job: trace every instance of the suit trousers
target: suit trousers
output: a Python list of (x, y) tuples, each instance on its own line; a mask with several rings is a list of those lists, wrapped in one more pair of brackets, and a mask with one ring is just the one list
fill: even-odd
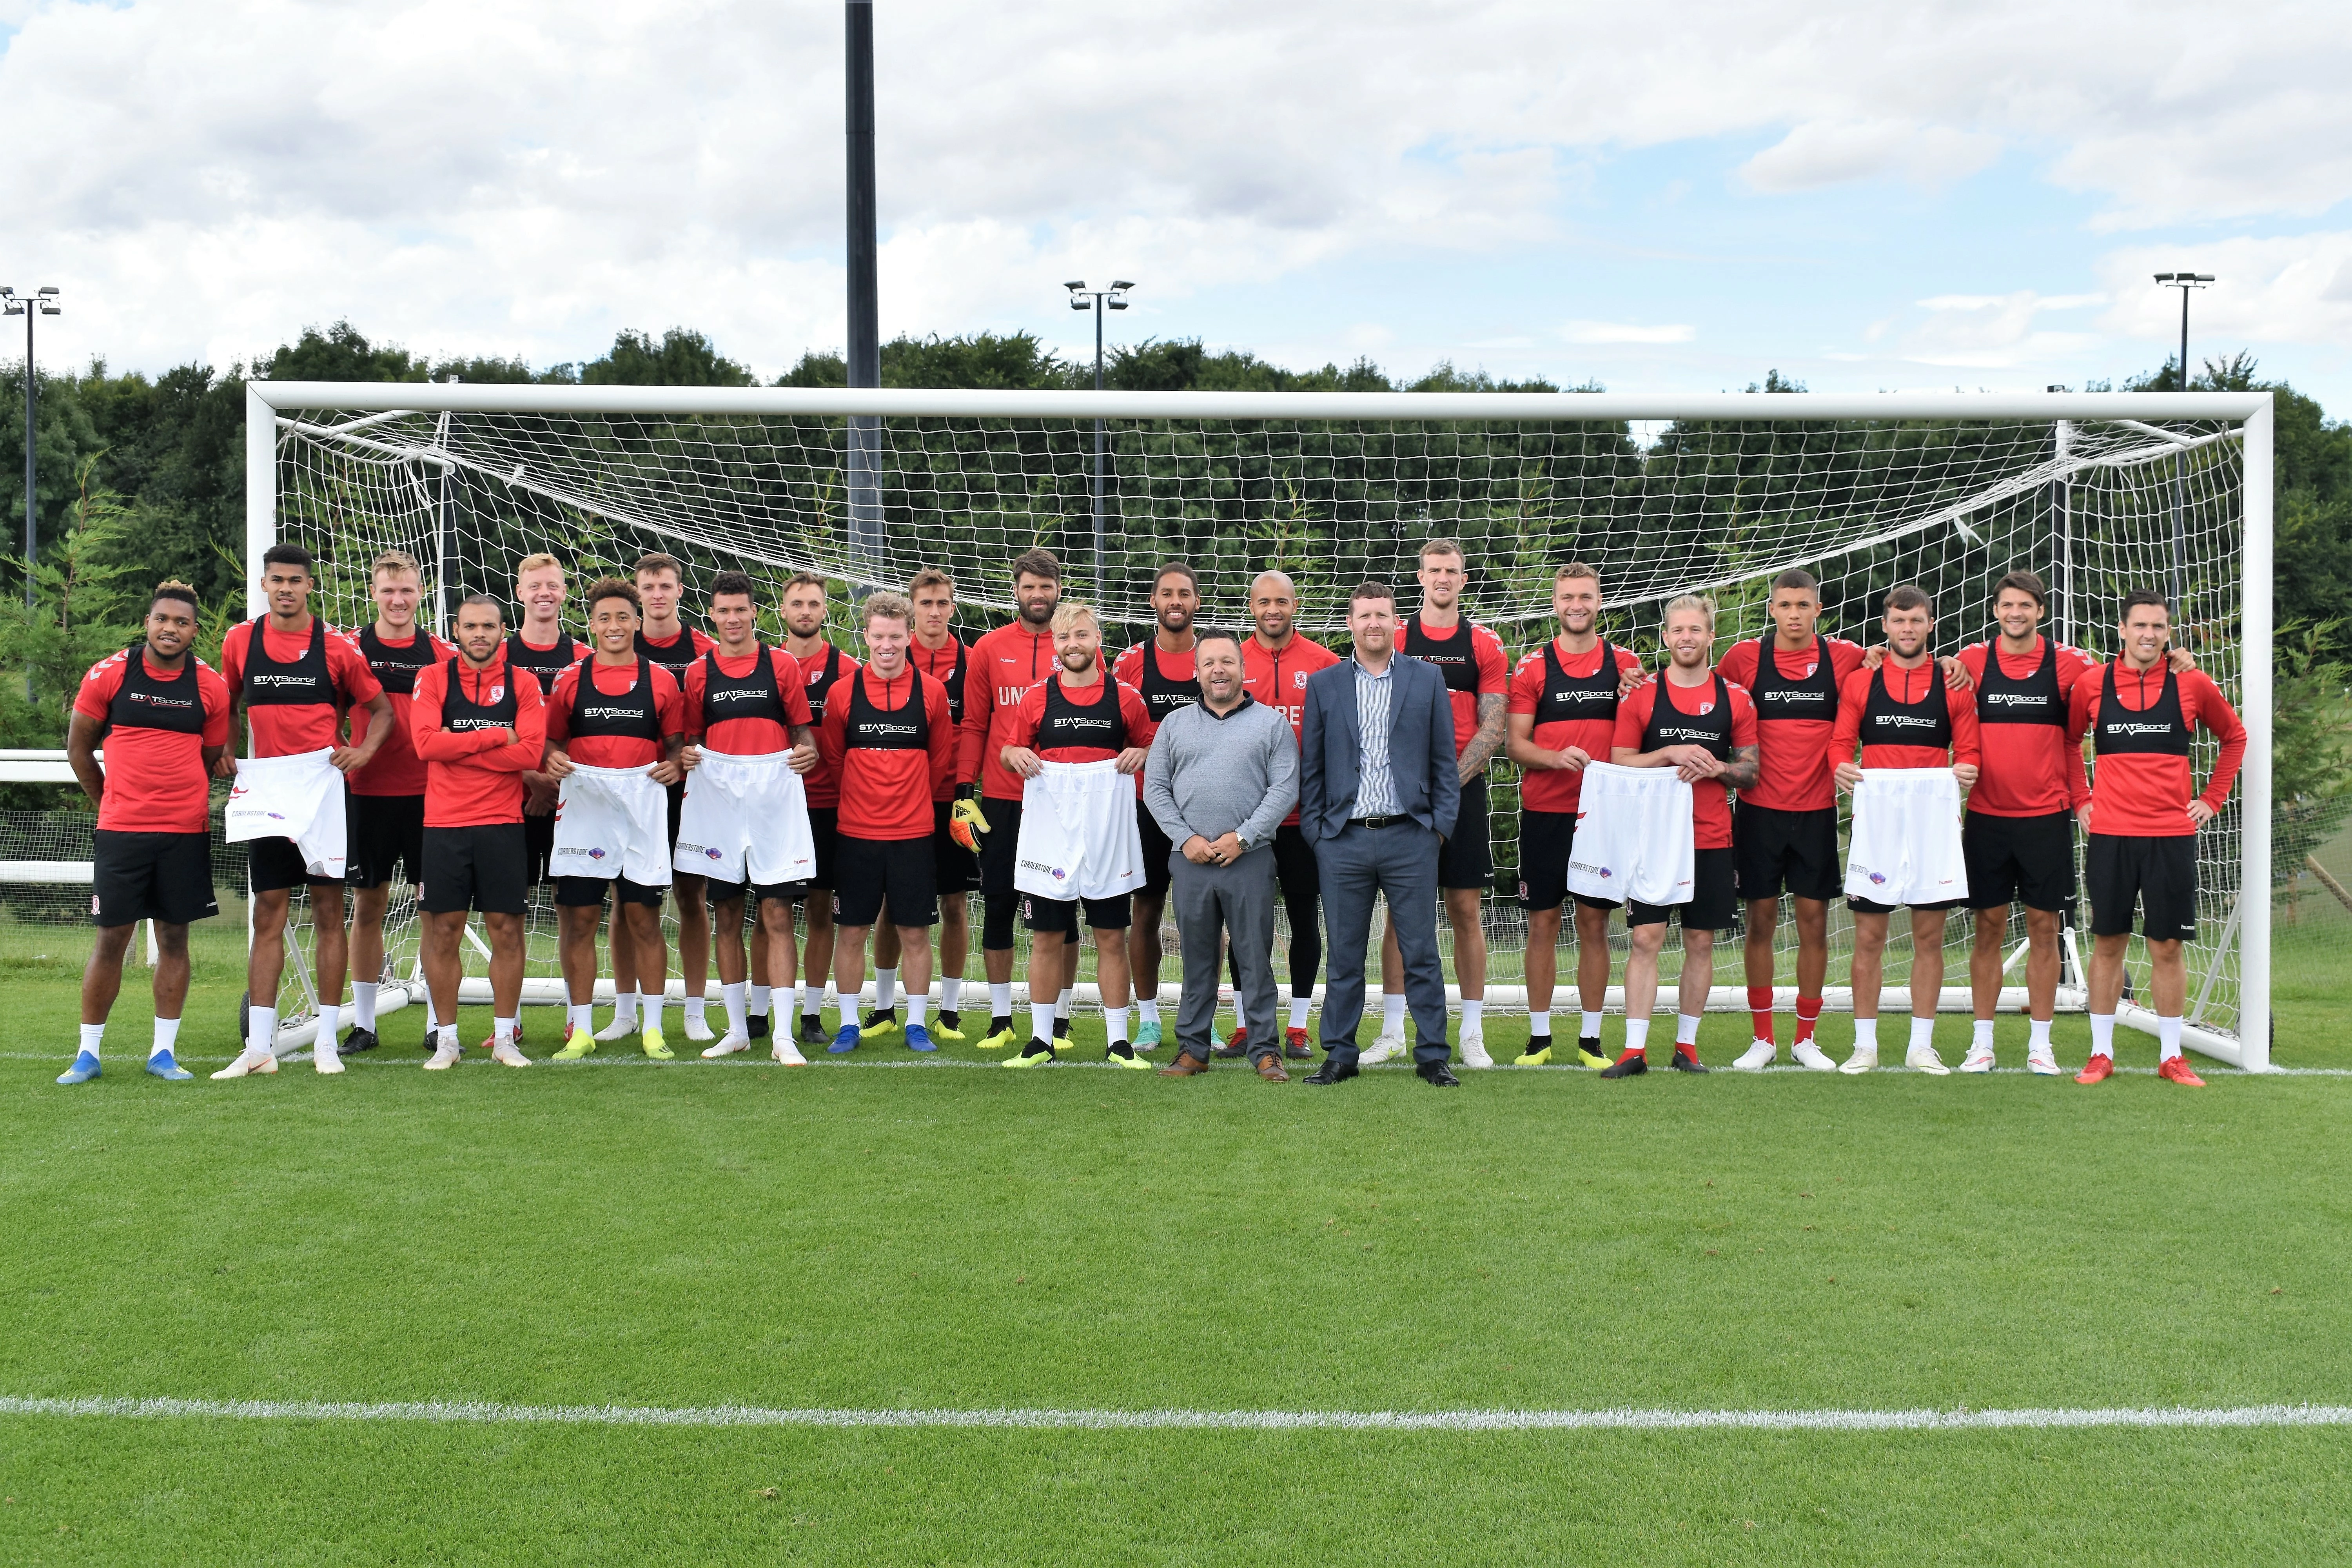
[(1196, 865), (1177, 852), (1171, 854), (1171, 898), (1181, 945), (1183, 979), (1177, 1035), (1180, 1050), (1206, 1062), (1213, 1045), (1223, 949), (1229, 942), (1236, 974), (1236, 1012), (1247, 1028), (1250, 1057), (1278, 1054), (1284, 1037), (1277, 1024), (1277, 995), (1271, 954), (1276, 877), (1272, 846), (1261, 845), (1231, 866)]
[(1373, 830), (1351, 822), (1337, 836), (1316, 842), (1328, 938), (1327, 987), (1320, 1035), (1327, 1052), (1343, 1065), (1353, 1065), (1359, 1054), (1356, 1036), (1363, 1010), (1371, 910), (1376, 893), (1385, 896), (1403, 963), (1408, 1005), (1416, 1026), (1415, 1063), (1441, 1062), (1449, 1058), (1447, 998), (1435, 931), (1440, 836), (1416, 822), (1406, 821)]

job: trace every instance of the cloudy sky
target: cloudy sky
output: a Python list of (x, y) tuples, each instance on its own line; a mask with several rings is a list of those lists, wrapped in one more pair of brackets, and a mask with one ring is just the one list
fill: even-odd
[[(1776, 367), (1822, 389), (2071, 385), (2155, 367), (2177, 331), (2178, 300), (2148, 276), (2184, 266), (2221, 279), (2194, 304), (2192, 356), (2242, 348), (2343, 413), (2352, 406), (2352, 21), (2336, 4), (1806, 4), (1233, 3), (988, 5), (877, 0), (882, 331), (1027, 328), (1074, 352), (1091, 340), (1062, 301), (1065, 278), (1126, 276), (1140, 284), (1118, 331), (1251, 348), (1293, 366), (1370, 355), (1394, 372), (1454, 363), (1630, 391), (1737, 388)], [(232, 363), (338, 316), (418, 351), (591, 358), (621, 329), (696, 325), (766, 375), (843, 338), (842, 7), (837, 4), (380, 0), (371, 5), (0, 2), (0, 205), (8, 213), (5, 283), (62, 286), (68, 313), (45, 325), (44, 362), (103, 354), (119, 368)]]

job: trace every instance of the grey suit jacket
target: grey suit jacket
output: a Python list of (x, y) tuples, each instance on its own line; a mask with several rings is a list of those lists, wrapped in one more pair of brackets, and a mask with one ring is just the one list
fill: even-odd
[[(1460, 798), (1452, 708), (1443, 675), (1433, 664), (1399, 653), (1392, 656), (1389, 742), (1391, 772), (1403, 812), (1444, 837), (1454, 833)], [(1339, 835), (1352, 813), (1360, 777), (1361, 738), (1357, 714), (1355, 660), (1350, 658), (1314, 674), (1307, 684), (1302, 726), (1300, 801), (1302, 834), (1310, 842)]]

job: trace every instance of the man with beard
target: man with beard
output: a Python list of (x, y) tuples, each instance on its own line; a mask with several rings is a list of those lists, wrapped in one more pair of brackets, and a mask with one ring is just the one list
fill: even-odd
[[(835, 855), (840, 796), (840, 771), (821, 759), (803, 778), (815, 866), (814, 877), (803, 896), (807, 934), (798, 1013), (797, 1041), (803, 1046), (824, 1043), (821, 1011), (826, 978), (832, 970), (835, 940), (832, 894), (836, 888)], [(831, 645), (825, 636), (829, 590), (824, 578), (803, 571), (788, 580), (782, 598), (782, 616), (786, 631), (784, 651), (796, 660), (803, 674), (805, 700), (812, 722), (821, 730), (831, 694), (841, 680), (856, 671), (857, 662)]]
[[(1153, 637), (1123, 651), (1112, 668), (1116, 681), (1139, 692), (1155, 728), (1175, 711), (1200, 700), (1200, 685), (1195, 673), (1193, 621), (1201, 605), (1197, 575), (1188, 564), (1171, 563), (1160, 567), (1150, 599), (1156, 625)], [(1132, 921), (1128, 935), (1129, 963), (1139, 1018), (1133, 1048), (1147, 1052), (1156, 1048), (1162, 1037), (1159, 1009), (1162, 918), (1171, 880), (1170, 858), (1172, 848), (1139, 792), (1137, 811), (1147, 880), (1131, 897)]]
[[(1051, 624), (1061, 595), (1061, 566), (1053, 553), (1040, 549), (1024, 552), (1011, 563), (1017, 618), (977, 638), (970, 651), (958, 770), (963, 787), (954, 813), (982, 834), (980, 868), (983, 910), (983, 955), (991, 998), (991, 1020), (980, 1048), (1003, 1049), (1016, 1043), (1011, 1001), (1015, 917), (1020, 899), (1013, 883), (1026, 778), (1003, 764), (1003, 755), (1019, 721), (1022, 699), (1056, 668)], [(1067, 1037), (1067, 994), (1074, 984), (1076, 943), (1069, 944), (1070, 971), (1058, 984), (1054, 1033)]]

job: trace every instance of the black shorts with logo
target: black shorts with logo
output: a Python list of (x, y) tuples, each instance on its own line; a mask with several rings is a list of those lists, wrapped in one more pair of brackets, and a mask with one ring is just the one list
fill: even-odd
[[(1632, 900), (1624, 904), (1628, 927), (1666, 923), (1678, 917), (1685, 930), (1727, 931), (1737, 924), (1738, 896), (1732, 847), (1694, 849), (1694, 898), (1685, 904), (1660, 906)], [(1576, 902), (1590, 907), (1613, 909), (1620, 906), (1614, 901), (1592, 898), (1576, 894)]]
[(424, 795), (370, 795), (354, 794), (349, 800), (349, 879), (353, 886), (368, 889), (382, 887), (394, 880), (395, 865), (404, 869), (406, 881), (414, 884), (422, 882), (425, 804)]
[(1083, 903), (1085, 927), (1089, 930), (1127, 930), (1130, 925), (1129, 896), (1123, 895), (1111, 898), (1057, 900), (1038, 895), (1022, 894), (1024, 916), (1032, 932), (1058, 932), (1073, 936), (1078, 932), (1080, 908)]
[(2197, 929), (2195, 837), (2189, 835), (2158, 837), (2125, 837), (2088, 834), (2084, 877), (2092, 909), (2091, 929), (2095, 936), (2128, 935), (2137, 911), (2141, 934), (2150, 941), (2194, 941)]
[(603, 907), (609, 891), (617, 903), (636, 904), (659, 909), (670, 889), (666, 885), (645, 885), (624, 877), (609, 879), (583, 876), (559, 876), (554, 879), (555, 888), (554, 902), (560, 907)]
[(982, 838), (982, 849), (979, 858), (980, 889), (985, 899), (1012, 900), (1020, 897), (1013, 884), (1023, 805), (1022, 801), (982, 797), (978, 804), (991, 828)]
[(1487, 784), (1483, 773), (1461, 785), (1460, 803), (1454, 833), (1444, 840), (1439, 851), (1438, 885), (1441, 889), (1491, 889), (1494, 881)]
[(877, 840), (837, 835), (835, 864), (839, 875), (831, 905), (836, 925), (872, 927), (887, 908), (888, 922), (896, 926), (931, 926), (938, 922), (935, 852), (929, 837), (899, 840)]
[(210, 858), (208, 832), (180, 833), (99, 829), (94, 834), (92, 921), (99, 928), (127, 926), (143, 919), (178, 926), (218, 914)]
[(312, 877), (301, 851), (293, 840), (281, 837), (256, 838), (246, 842), (248, 884), (254, 892), (283, 891), (299, 886), (342, 887), (347, 878)]
[(1753, 805), (1742, 799), (1735, 807), (1734, 847), (1738, 892), (1741, 900), (1778, 899), (1784, 890), (1791, 897), (1828, 901), (1843, 894), (1843, 880), (1837, 845), (1837, 812), (1834, 805), (1808, 811), (1793, 811)]
[(831, 890), (839, 887), (836, 869), (838, 829), (838, 807), (808, 807), (807, 813), (814, 852), (815, 871), (808, 885), (812, 888)]
[(2071, 910), (2076, 897), (2074, 814), (2071, 809), (2041, 816), (2013, 817), (1968, 812), (1963, 820), (1963, 852), (1969, 887), (1968, 906), (1975, 910), (2005, 909), (2017, 901), (2040, 911)]
[(1530, 911), (1547, 911), (1560, 909), (1568, 898), (1566, 877), (1573, 838), (1576, 813), (1523, 809), (1519, 846), (1519, 896), (1523, 908)]
[(526, 908), (528, 848), (524, 825), (514, 823), (424, 829), (424, 870), (419, 908), (429, 914), (469, 910), (521, 915)]
[(1144, 802), (1138, 799), (1137, 814), (1146, 881), (1139, 892), (1164, 897), (1172, 881), (1171, 857), (1174, 847)]

